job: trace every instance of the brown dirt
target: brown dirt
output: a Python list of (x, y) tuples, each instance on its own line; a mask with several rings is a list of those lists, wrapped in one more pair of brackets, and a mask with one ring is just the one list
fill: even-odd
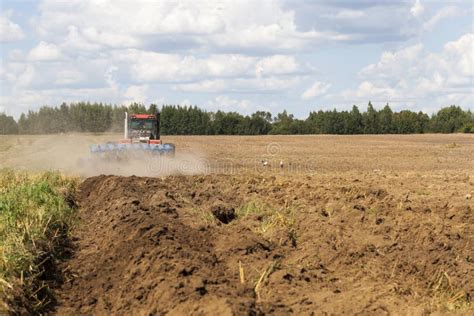
[[(288, 136), (237, 137), (231, 136), (187, 136), (165, 137), (165, 141), (176, 143), (178, 156), (173, 164), (160, 164), (155, 161), (131, 165), (96, 170), (92, 174), (146, 175), (144, 178), (132, 177), (100, 176), (86, 179), (82, 185), (78, 199), (82, 221), (73, 234), (75, 251), (72, 258), (61, 265), (67, 281), (55, 291), (58, 299), (57, 314), (139, 315), (158, 314), (319, 314), (443, 314), (450, 313), (473, 315), (474, 276), (474, 135), (438, 135)], [(77, 159), (88, 155), (88, 145), (118, 139), (120, 135), (67, 134), (40, 136), (0, 136), (0, 166), (31, 170), (57, 169), (74, 174), (91, 174), (75, 168)], [(269, 166), (263, 168), (261, 160), (268, 160)]]
[(75, 254), (61, 266), (69, 279), (57, 292), (58, 302), (56, 314), (143, 315), (164, 314), (340, 314), (344, 313), (368, 315), (442, 313), (453, 311), (463, 314), (472, 314), (474, 259), (473, 245), (474, 218), (472, 200), (468, 195), (474, 187), (474, 179), (469, 174), (448, 172), (424, 174), (376, 171), (289, 176), (268, 172), (235, 175), (174, 176), (163, 178), (100, 176), (87, 179), (81, 185), (77, 201), (81, 209), (82, 224), (75, 232)]

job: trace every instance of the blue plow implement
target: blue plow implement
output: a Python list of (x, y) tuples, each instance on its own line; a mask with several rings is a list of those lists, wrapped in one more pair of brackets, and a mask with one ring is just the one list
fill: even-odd
[(90, 152), (93, 154), (111, 153), (115, 153), (140, 152), (140, 151), (149, 153), (154, 154), (170, 154), (174, 153), (175, 149), (174, 144), (154, 144), (140, 143), (130, 144), (110, 143), (105, 144), (95, 144), (90, 146)]

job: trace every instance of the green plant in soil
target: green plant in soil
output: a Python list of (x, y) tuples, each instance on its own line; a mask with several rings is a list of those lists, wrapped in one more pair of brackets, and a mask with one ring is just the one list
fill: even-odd
[(275, 207), (260, 200), (250, 200), (243, 204), (237, 211), (237, 218), (244, 218), (250, 216), (255, 216), (259, 217), (261, 223), (256, 232), (264, 236), (271, 236), (276, 230), (283, 229), (286, 231), (288, 238), (294, 246), (297, 240), (296, 221), (296, 208), (292, 206)]
[(47, 268), (60, 256), (60, 245), (66, 239), (75, 220), (74, 195), (78, 180), (55, 172), (50, 172), (35, 174), (10, 170), (0, 170), (0, 314), (7, 312), (32, 313), (39, 313), (50, 305), (52, 299), (48, 286)]

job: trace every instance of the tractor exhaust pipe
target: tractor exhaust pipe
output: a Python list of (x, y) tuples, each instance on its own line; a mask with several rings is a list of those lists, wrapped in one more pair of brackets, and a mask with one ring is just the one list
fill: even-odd
[(125, 112), (124, 130), (124, 139), (128, 139), (129, 138), (128, 135), (128, 112)]
[(156, 129), (155, 133), (157, 141), (158, 139), (159, 141), (161, 136), (160, 133), (161, 135), (160, 118), (160, 114), (161, 116), (159, 109), (156, 114)]

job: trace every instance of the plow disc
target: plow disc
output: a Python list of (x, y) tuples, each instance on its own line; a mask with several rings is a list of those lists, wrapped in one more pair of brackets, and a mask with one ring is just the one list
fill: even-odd
[(168, 164), (170, 158), (174, 161), (175, 153), (175, 146), (172, 144), (154, 144), (140, 143), (132, 144), (108, 143), (90, 146), (90, 155), (86, 158), (82, 158), (77, 161), (77, 167), (80, 173), (87, 175), (104, 174), (129, 174), (150, 175), (151, 172), (158, 173), (165, 159)]
[(175, 153), (175, 146), (172, 144), (154, 144), (140, 143), (130, 144), (112, 143), (103, 144), (93, 145), (90, 146), (90, 151), (93, 156), (103, 158), (126, 158), (130, 157), (137, 158), (152, 156), (152, 157), (157, 156), (164, 155), (174, 157)]

